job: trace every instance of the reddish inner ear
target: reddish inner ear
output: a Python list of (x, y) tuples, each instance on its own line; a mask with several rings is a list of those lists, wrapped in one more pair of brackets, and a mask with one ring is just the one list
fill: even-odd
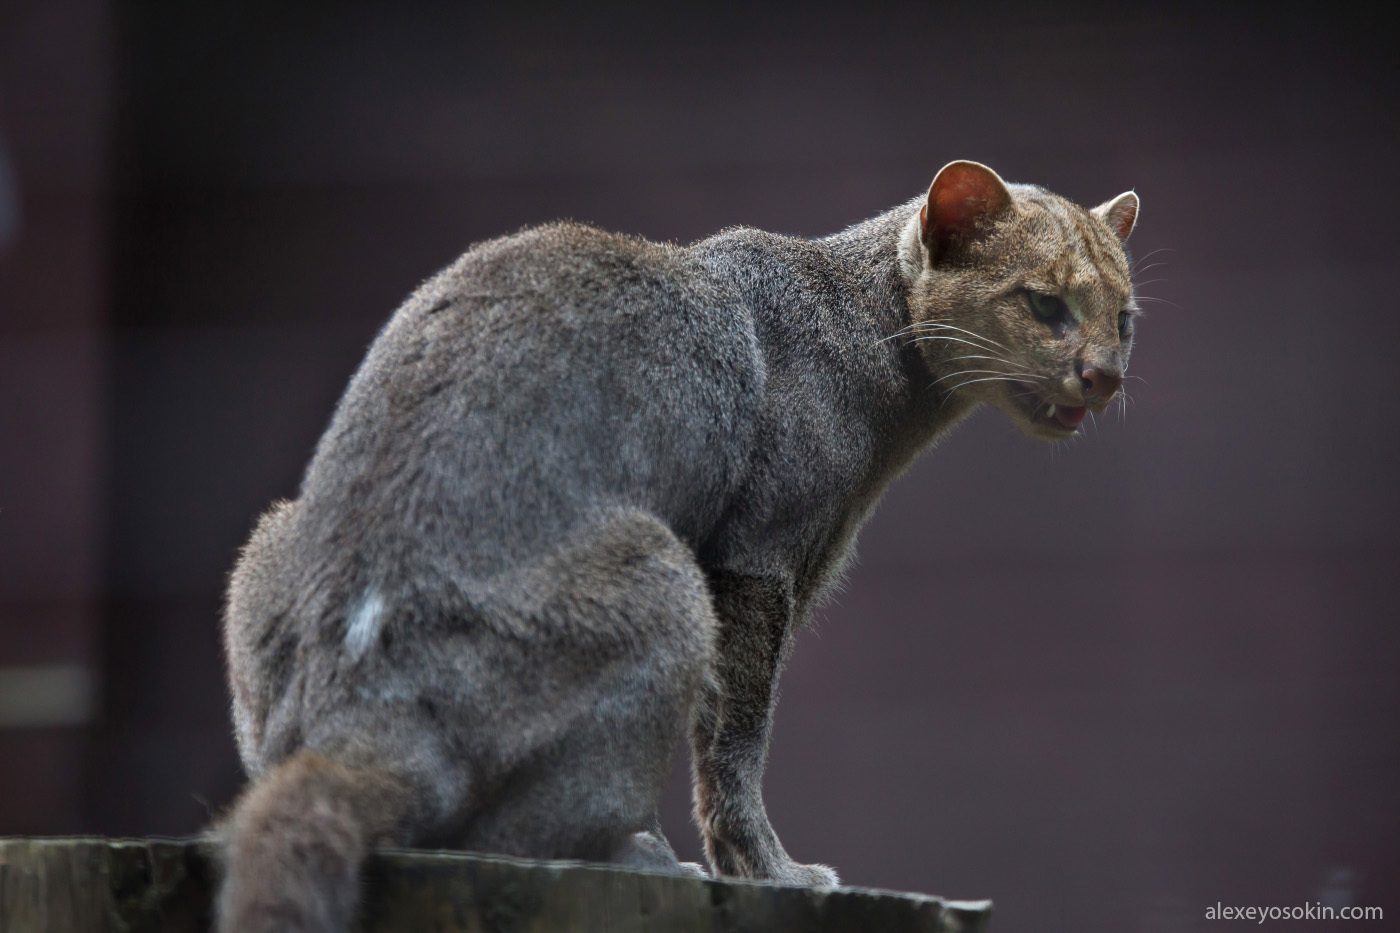
[(993, 171), (979, 164), (968, 162), (954, 162), (943, 168), (933, 182), (925, 208), (921, 215), (925, 242), (936, 251), (953, 240), (967, 240), (977, 237), (981, 220), (999, 213), (1010, 205), (1010, 193)]
[(1139, 202), (1135, 192), (1130, 191), (1093, 209), (1092, 213), (1104, 222), (1120, 241), (1126, 241), (1135, 227), (1136, 217), (1139, 210)]
[(967, 230), (974, 227), (979, 218), (995, 212), (1004, 206), (1002, 194), (1004, 190), (996, 181), (977, 171), (963, 171), (947, 182), (936, 184), (933, 194), (934, 212), (939, 226)]
[(1110, 216), (1110, 225), (1120, 240), (1126, 240), (1134, 228), (1137, 210), (1136, 203), (1131, 200), (1126, 200), (1115, 207)]

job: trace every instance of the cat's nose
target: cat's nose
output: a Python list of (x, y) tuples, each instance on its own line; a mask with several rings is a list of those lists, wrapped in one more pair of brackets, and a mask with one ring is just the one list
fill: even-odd
[(1087, 400), (1107, 400), (1113, 397), (1120, 387), (1122, 382), (1122, 373), (1114, 369), (1100, 366), (1084, 369), (1081, 374), (1081, 383)]

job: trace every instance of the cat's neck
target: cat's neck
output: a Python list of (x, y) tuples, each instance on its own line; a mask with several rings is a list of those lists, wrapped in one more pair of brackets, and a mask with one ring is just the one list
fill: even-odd
[(919, 197), (839, 232), (814, 241), (826, 252), (855, 286), (859, 296), (857, 312), (868, 324), (871, 335), (887, 349), (906, 388), (908, 417), (921, 427), (917, 433), (928, 433), (920, 442), (930, 442), (976, 407), (946, 392), (947, 383), (940, 384), (940, 374), (929, 369), (924, 355), (918, 353), (912, 337), (913, 323), (909, 294), (926, 260), (919, 237), (919, 213), (925, 198)]
[(917, 216), (920, 200), (913, 200), (838, 232), (814, 241), (836, 263), (843, 273), (857, 283), (864, 298), (864, 308), (873, 326), (884, 335), (893, 335), (911, 324), (908, 299), (909, 277), (905, 269), (907, 249), (904, 245), (910, 224)]
[(888, 455), (899, 461), (925, 446), (969, 412), (972, 406), (959, 397), (948, 397), (911, 337), (911, 278), (907, 271), (911, 224), (917, 226), (920, 201), (914, 200), (826, 237), (809, 240), (738, 227), (696, 243), (687, 249), (752, 312), (756, 333), (771, 368), (821, 366), (828, 370), (823, 378), (809, 384), (829, 396), (820, 405), (859, 416), (873, 434), (871, 452), (881, 461)]

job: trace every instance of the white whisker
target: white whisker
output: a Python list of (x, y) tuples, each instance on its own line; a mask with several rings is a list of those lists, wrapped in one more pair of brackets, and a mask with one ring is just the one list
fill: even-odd
[(1014, 383), (1016, 379), (1009, 376), (990, 376), (964, 382), (954, 386), (948, 390), (949, 395), (966, 386), (980, 382), (995, 381), (1005, 381)]
[(875, 345), (893, 340), (910, 331), (914, 330), (919, 325), (915, 324), (910, 324), (890, 335), (877, 341)]
[(910, 343), (928, 340), (948, 340), (963, 343), (976, 349), (985, 350), (990, 349), (962, 338), (956, 337), (949, 335), (927, 335), (919, 337), (912, 338)]
[(988, 360), (1003, 363), (1009, 366), (1017, 365), (1012, 361), (1000, 356), (976, 355), (962, 355), (964, 356), (952, 357), (941, 362), (951, 362), (965, 360)]
[(949, 329), (961, 332), (995, 346), (1008, 352), (1011, 352), (1010, 348), (996, 341), (966, 329), (949, 324), (932, 321), (923, 322), (918, 326), (923, 327), (942, 329)]
[(1151, 251), (1137, 259), (1134, 263), (1132, 268), (1135, 270), (1137, 265), (1145, 261), (1158, 253), (1172, 251), (1177, 251), (1173, 248), (1159, 248)]
[(973, 369), (953, 373), (943, 376), (938, 379), (933, 380), (931, 384), (936, 384), (947, 379), (963, 375), (980, 374), (996, 374), (1004, 377), (1008, 377), (1008, 381), (1012, 381), (1010, 377), (1031, 377), (1031, 374), (1019, 373), (1009, 373), (997, 370), (989, 370)]
[(1141, 269), (1134, 268), (1133, 274), (1136, 275), (1144, 274), (1152, 269), (1167, 265), (1165, 261), (1158, 261), (1160, 262), (1153, 263)]

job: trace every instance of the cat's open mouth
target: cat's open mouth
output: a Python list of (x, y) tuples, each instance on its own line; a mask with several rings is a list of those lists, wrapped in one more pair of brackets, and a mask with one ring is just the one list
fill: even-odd
[(1031, 422), (1068, 433), (1074, 433), (1086, 416), (1088, 409), (1084, 406), (1069, 406), (1033, 399), (1033, 407), (1031, 413)]

